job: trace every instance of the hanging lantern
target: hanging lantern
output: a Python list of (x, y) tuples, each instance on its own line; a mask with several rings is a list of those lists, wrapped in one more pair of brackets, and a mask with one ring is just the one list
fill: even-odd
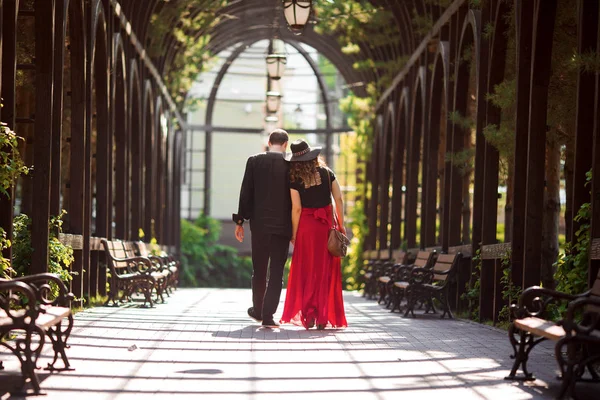
[(273, 115), (269, 115), (264, 118), (265, 123), (265, 132), (266, 134), (270, 134), (273, 130), (277, 129), (278, 127), (279, 118), (277, 116)]
[(272, 91), (268, 91), (266, 94), (266, 109), (267, 113), (274, 113), (278, 112), (281, 102), (282, 95), (278, 92)]
[(281, 94), (282, 90), (281, 80), (277, 80), (269, 79), (267, 83), (267, 91), (280, 92)]
[(299, 35), (303, 32), (304, 28), (308, 21), (312, 10), (312, 0), (283, 0), (284, 15), (290, 29), (295, 35)]
[(286, 67), (287, 59), (286, 54), (268, 54), (266, 58), (267, 69), (268, 77), (274, 80), (279, 80), (283, 75)]
[(298, 104), (294, 111), (294, 118), (296, 125), (296, 126), (299, 130), (301, 126), (302, 117), (303, 113), (303, 109), (302, 109), (300, 104)]

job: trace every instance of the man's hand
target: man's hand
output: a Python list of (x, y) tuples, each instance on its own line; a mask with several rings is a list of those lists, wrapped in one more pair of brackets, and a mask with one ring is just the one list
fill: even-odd
[(244, 238), (244, 227), (241, 225), (236, 225), (235, 232), (235, 236), (237, 240), (241, 243), (243, 242)]

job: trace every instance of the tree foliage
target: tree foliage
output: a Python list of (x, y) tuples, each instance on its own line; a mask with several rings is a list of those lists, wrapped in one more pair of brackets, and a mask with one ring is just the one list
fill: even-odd
[(210, 68), (214, 56), (206, 49), (211, 37), (209, 33), (210, 29), (218, 24), (221, 19), (218, 15), (218, 10), (227, 5), (227, 0), (219, 0), (206, 2), (199, 8), (197, 0), (183, 0), (173, 1), (163, 0), (161, 6), (156, 8), (156, 12), (152, 15), (148, 35), (147, 49), (152, 58), (157, 59), (163, 56), (166, 50), (165, 38), (172, 37), (175, 42), (169, 45), (177, 48), (176, 53), (167, 68), (165, 83), (169, 89), (171, 96), (179, 106), (184, 106), (188, 92), (196, 79), (198, 74)]

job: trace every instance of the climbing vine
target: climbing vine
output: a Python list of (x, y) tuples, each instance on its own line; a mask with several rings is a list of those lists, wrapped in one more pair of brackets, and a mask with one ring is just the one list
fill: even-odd
[(481, 248), (478, 248), (472, 258), (472, 275), (470, 281), (465, 286), (465, 291), (461, 296), (462, 300), (468, 301), (469, 318), (473, 320), (478, 320), (479, 318), (481, 283), (480, 276), (482, 263), (481, 254)]
[(506, 303), (499, 312), (498, 321), (501, 324), (506, 324), (510, 322), (511, 317), (511, 313), (510, 309), (511, 305), (517, 303), (518, 299), (522, 292), (522, 287), (514, 284), (512, 278), (511, 250), (508, 250), (501, 260), (502, 272), (502, 276), (500, 279), (500, 284), (502, 288), (502, 298)]
[[(575, 235), (576, 239), (574, 243), (566, 243), (564, 253), (560, 254), (554, 266), (556, 270), (554, 278), (557, 283), (556, 290), (570, 294), (579, 294), (584, 292), (588, 287), (588, 268), (590, 245), (590, 233), (591, 203), (583, 203), (573, 220), (579, 223), (579, 228)], [(590, 185), (592, 178), (592, 174), (590, 170), (586, 175), (586, 185)]]
[[(66, 214), (66, 210), (62, 210), (60, 214), (55, 216), (51, 216), (49, 222), (49, 245), (48, 272), (58, 275), (62, 281), (68, 285), (75, 273), (70, 271), (70, 267), (74, 260), (74, 256), (72, 247), (64, 244), (59, 240), (58, 235), (62, 231), (63, 219)], [(31, 266), (31, 260), (34, 249), (31, 242), (31, 219), (28, 215), (22, 214), (15, 217), (13, 223), (14, 237), (12, 245), (13, 251), (13, 267), (14, 271), (17, 276), (24, 276), (30, 274)], [(55, 285), (51, 284), (52, 291), (54, 295), (58, 295), (58, 289)]]
[[(27, 174), (30, 170), (25, 165), (21, 157), (18, 148), (20, 139), (5, 123), (0, 123), (0, 194), (8, 198), (10, 194), (9, 191), (18, 177), (23, 174)], [(3, 228), (0, 227), (0, 278), (7, 278), (12, 274), (12, 270), (10, 260), (2, 256), (1, 252), (11, 246), (11, 240), (7, 236)]]
[(165, 37), (173, 37), (174, 43), (170, 45), (178, 48), (166, 70), (165, 82), (173, 99), (180, 107), (193, 105), (194, 99), (187, 101), (187, 95), (198, 74), (209, 69), (215, 57), (206, 49), (211, 37), (209, 33), (210, 29), (218, 24), (220, 20), (218, 10), (227, 5), (228, 1), (222, 0), (206, 2), (199, 8), (196, 0), (185, 0), (173, 1), (163, 0), (161, 5), (152, 16), (148, 34), (148, 53), (155, 59), (159, 59), (165, 55)]

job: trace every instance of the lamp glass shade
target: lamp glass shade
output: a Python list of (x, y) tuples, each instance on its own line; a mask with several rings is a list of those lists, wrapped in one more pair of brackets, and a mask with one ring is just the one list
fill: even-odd
[(267, 113), (276, 113), (279, 109), (281, 103), (281, 99), (282, 95), (278, 92), (270, 91), (266, 93), (266, 105)]
[(268, 115), (270, 116), (265, 117), (265, 132), (268, 134), (274, 130), (278, 128), (278, 124), (279, 120), (278, 117), (273, 115)]
[(289, 27), (292, 32), (297, 35), (301, 34), (310, 17), (312, 5), (312, 0), (283, 0), (284, 15)]
[(268, 77), (275, 80), (279, 80), (283, 75), (285, 71), (287, 61), (287, 57), (282, 54), (270, 54), (266, 56), (267, 69)]

